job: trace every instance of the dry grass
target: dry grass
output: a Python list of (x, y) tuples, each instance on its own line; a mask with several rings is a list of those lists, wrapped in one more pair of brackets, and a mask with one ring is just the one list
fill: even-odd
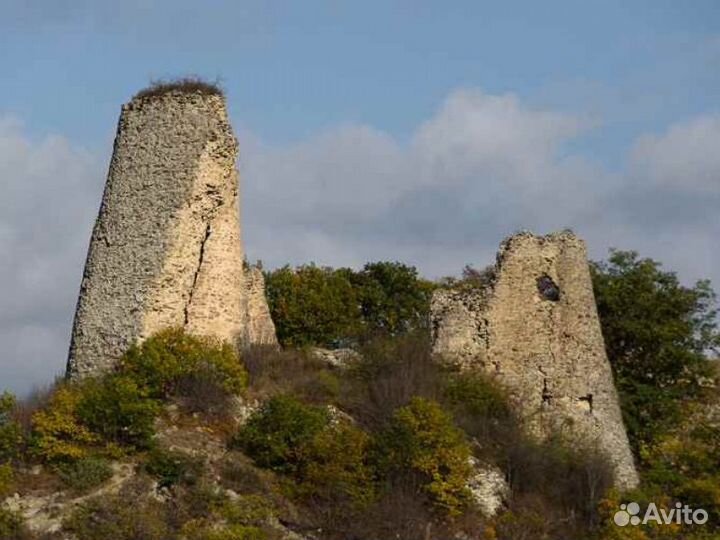
[(262, 346), (253, 346), (242, 352), (242, 361), (249, 374), (248, 396), (255, 399), (263, 400), (275, 395), (284, 393), (295, 395), (310, 403), (322, 404), (334, 401), (336, 390), (333, 386), (337, 384), (335, 375), (324, 362), (314, 357), (309, 350), (290, 349), (280, 350), (276, 347)]
[(191, 76), (170, 80), (160, 80), (152, 81), (149, 86), (137, 93), (133, 99), (138, 99), (162, 96), (172, 92), (177, 92), (189, 94), (214, 95), (222, 96), (224, 93), (218, 81), (212, 82), (206, 81), (198, 77)]
[(442, 369), (433, 359), (428, 339), (422, 334), (412, 334), (391, 339), (377, 339), (369, 343), (360, 351), (363, 360), (350, 367), (348, 375), (350, 384), (343, 390), (341, 406), (366, 427), (373, 430), (381, 427), (391, 418), (396, 409), (405, 405), (414, 397), (418, 396), (436, 400), (441, 397), (443, 380)]

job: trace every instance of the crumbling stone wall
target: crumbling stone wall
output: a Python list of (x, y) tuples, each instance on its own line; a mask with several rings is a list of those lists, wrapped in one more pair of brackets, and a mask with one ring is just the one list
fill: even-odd
[(107, 369), (132, 343), (167, 327), (182, 327), (192, 333), (215, 336), (227, 341), (275, 343), (275, 330), (265, 303), (262, 276), (243, 270), (243, 250), (240, 236), (238, 175), (235, 165), (238, 149), (228, 118), (224, 98), (219, 94), (179, 89), (147, 95), (140, 94), (122, 108), (109, 173), (97, 222), (93, 231), (78, 302), (67, 369), (70, 377), (79, 377)]
[(496, 375), (510, 390), (532, 430), (542, 434), (559, 425), (567, 425), (572, 434), (594, 441), (614, 462), (616, 484), (622, 488), (634, 487), (638, 481), (600, 328), (584, 242), (568, 231), (541, 237), (523, 232), (506, 239), (501, 245), (491, 283), (483, 288), (467, 290), (440, 290), (434, 294), (431, 305), (431, 325), (435, 352), (465, 369), (483, 369)]
[(243, 327), (243, 343), (262, 345), (278, 345), (275, 329), (271, 316), (265, 293), (265, 281), (261, 269), (255, 266), (246, 268), (244, 276), (243, 312), (245, 316)]

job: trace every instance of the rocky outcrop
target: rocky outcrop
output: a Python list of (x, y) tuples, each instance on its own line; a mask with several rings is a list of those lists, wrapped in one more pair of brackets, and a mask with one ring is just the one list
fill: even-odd
[(311, 352), (312, 357), (322, 362), (332, 368), (346, 368), (351, 364), (360, 360), (361, 358), (360, 354), (354, 350), (349, 348), (332, 349), (318, 348), (311, 348), (310, 354)]
[(473, 470), (473, 472), (467, 484), (473, 502), (483, 514), (488, 517), (492, 517), (498, 513), (510, 499), (511, 491), (510, 487), (502, 471), (498, 467), (482, 463), (474, 457), (469, 460)]
[[(68, 491), (62, 491), (46, 494), (28, 494), (21, 496), (17, 493), (0, 502), (0, 508), (8, 510), (21, 516), (24, 524), (30, 532), (41, 535), (46, 534), (60, 533), (64, 519), (68, 517), (74, 509), (91, 498), (116, 493), (135, 475), (135, 468), (132, 464), (112, 463), (113, 476), (91, 493), (83, 495), (75, 495)], [(67, 534), (61, 534), (61, 538), (66, 539), (75, 538)]]
[(218, 92), (200, 92), (181, 88), (159, 93), (142, 93), (122, 107), (108, 178), (88, 254), (75, 317), (67, 371), (70, 377), (80, 377), (107, 369), (133, 343), (167, 327), (181, 327), (191, 333), (214, 336), (229, 342), (275, 343), (275, 334), (264, 297), (262, 273), (243, 270), (243, 250), (240, 236), (238, 175), (235, 166), (238, 148), (228, 120), (224, 97)]
[(431, 322), (434, 351), (447, 361), (457, 364), (464, 369), (483, 369), (493, 374), (508, 387), (532, 430), (542, 435), (561, 426), (570, 426), (569, 431), (579, 440), (592, 442), (608, 455), (614, 466), (616, 486), (629, 489), (637, 484), (638, 479), (622, 418), (611, 370), (606, 354), (597, 313), (584, 243), (569, 231), (540, 237), (525, 233), (514, 235), (503, 242), (498, 255), (493, 278), (487, 286), (478, 289), (440, 290), (432, 297)]

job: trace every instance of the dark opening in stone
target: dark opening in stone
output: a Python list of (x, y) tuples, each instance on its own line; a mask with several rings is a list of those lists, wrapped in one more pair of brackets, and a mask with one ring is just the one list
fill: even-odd
[(560, 298), (560, 290), (558, 285), (547, 275), (543, 275), (537, 279), (537, 284), (538, 290), (542, 297), (547, 300), (554, 301), (558, 301)]

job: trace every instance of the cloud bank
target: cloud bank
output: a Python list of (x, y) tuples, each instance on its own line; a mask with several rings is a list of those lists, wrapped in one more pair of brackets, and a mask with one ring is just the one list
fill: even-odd
[[(244, 234), (250, 259), (262, 259), (268, 267), (314, 261), (322, 264), (358, 266), (369, 260), (399, 260), (416, 265), (429, 278), (457, 273), (465, 263), (490, 264), (501, 239), (519, 228), (542, 233), (570, 226), (587, 240), (593, 257), (603, 257), (609, 247), (633, 249), (662, 261), (689, 282), (705, 276), (720, 284), (720, 256), (714, 248), (720, 229), (720, 153), (720, 116), (708, 114), (677, 122), (661, 132), (641, 136), (627, 150), (625, 164), (611, 171), (591, 156), (573, 151), (573, 143), (600, 127), (584, 118), (555, 111), (532, 109), (513, 95), (489, 95), (473, 88), (454, 91), (408, 141), (400, 141), (372, 126), (354, 125), (339, 126), (296, 143), (278, 147), (266, 145), (252, 134), (240, 131)], [(94, 156), (60, 136), (32, 140), (16, 120), (0, 118), (0, 176), (3, 180), (3, 196), (0, 200), (0, 351), (0, 387), (21, 391), (48, 381), (63, 369), (85, 252), (100, 198), (108, 156)]]

